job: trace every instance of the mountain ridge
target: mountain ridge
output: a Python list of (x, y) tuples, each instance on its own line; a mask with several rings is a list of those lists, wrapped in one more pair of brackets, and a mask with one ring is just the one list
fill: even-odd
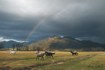
[(73, 49), (87, 51), (104, 51), (105, 49), (105, 44), (98, 43), (87, 40), (80, 40), (73, 38), (69, 36), (63, 36), (57, 35), (59, 36), (53, 36), (47, 37), (37, 41), (29, 42), (18, 42), (10, 40), (11, 41), (6, 41), (0, 42), (0, 49), (5, 48), (14, 48), (20, 50), (37, 50), (35, 49), (40, 48), (40, 50), (58, 50)]
[(39, 47), (40, 47), (44, 49), (59, 49), (57, 50), (64, 49), (73, 49), (82, 50), (89, 51), (98, 50), (96, 51), (101, 50), (103, 50), (101, 51), (105, 50), (105, 44), (95, 43), (97, 42), (87, 41), (85, 40), (81, 41), (71, 37), (67, 36), (55, 36), (47, 38), (46, 38), (39, 41), (33, 43), (28, 46), (32, 48)]

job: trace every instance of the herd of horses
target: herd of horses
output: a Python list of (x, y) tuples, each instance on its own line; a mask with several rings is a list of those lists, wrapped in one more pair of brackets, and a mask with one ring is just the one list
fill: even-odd
[[(55, 58), (52, 56), (56, 53), (55, 52), (47, 51), (43, 52), (37, 52), (36, 55), (36, 59), (43, 59), (44, 61), (44, 56), (47, 58)], [(77, 57), (78, 53), (77, 51), (70, 51), (70, 52), (73, 56), (76, 55)], [(10, 51), (10, 54), (16, 54), (16, 51)]]
[[(53, 56), (55, 53), (56, 52), (46, 51), (42, 53), (36, 53), (36, 59), (39, 59), (40, 58), (44, 60), (44, 56), (47, 56), (45, 57), (49, 58), (47, 57), (54, 58)], [(72, 56), (76, 55), (77, 57), (78, 53), (77, 51), (70, 51), (72, 54)]]

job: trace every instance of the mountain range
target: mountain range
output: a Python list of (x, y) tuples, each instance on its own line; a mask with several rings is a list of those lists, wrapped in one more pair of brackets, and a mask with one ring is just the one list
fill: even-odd
[(44, 49), (44, 50), (47, 49), (55, 49), (60, 50), (69, 49), (73, 49), (87, 51), (101, 51), (105, 50), (105, 44), (98, 43), (87, 40), (78, 40), (74, 38), (72, 38), (68, 36), (54, 36), (40, 40), (36, 42), (34, 42), (28, 46), (32, 49), (36, 47), (40, 47)]
[(11, 41), (1, 41), (0, 44), (0, 49), (5, 48), (12, 48), (19, 47), (23, 47), (23, 45), (27, 42), (20, 42), (9, 40)]
[(105, 44), (102, 44), (94, 42), (87, 40), (89, 41), (85, 40), (80, 40), (73, 38), (72, 38), (69, 36), (50, 36), (52, 37), (48, 37), (37, 41), (27, 42), (21, 42), (11, 41), (13, 40), (9, 41), (4, 41), (0, 42), (0, 49), (5, 48), (24, 48), (22, 47), (27, 48), (29, 49), (27, 50), (36, 50), (37, 47), (38, 49), (38, 47), (42, 50), (47, 50), (45, 49), (53, 50), (51, 49), (58, 50), (62, 50), (73, 49), (85, 51), (104, 51), (105, 49)]

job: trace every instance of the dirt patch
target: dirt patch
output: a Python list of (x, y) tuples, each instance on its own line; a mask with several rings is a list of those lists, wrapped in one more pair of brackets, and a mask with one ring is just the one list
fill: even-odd
[(60, 63), (56, 63), (59, 65), (65, 63), (63, 62), (58, 62)]

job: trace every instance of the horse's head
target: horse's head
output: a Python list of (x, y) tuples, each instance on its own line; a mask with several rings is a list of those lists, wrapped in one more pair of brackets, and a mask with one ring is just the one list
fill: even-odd
[(73, 53), (72, 49), (70, 52), (71, 53)]
[(45, 51), (45, 54), (49, 52)]

